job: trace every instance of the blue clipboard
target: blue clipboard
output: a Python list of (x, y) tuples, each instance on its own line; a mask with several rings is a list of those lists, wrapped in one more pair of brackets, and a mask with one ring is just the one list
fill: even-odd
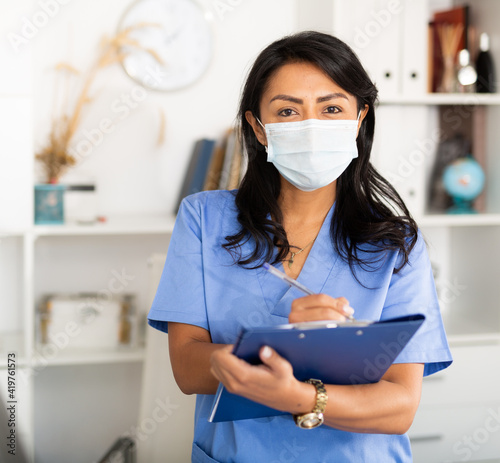
[[(353, 385), (378, 382), (425, 320), (425, 316), (421, 314), (407, 316), (375, 322), (313, 322), (283, 325), (263, 328), (251, 328), (242, 330), (233, 350), (234, 354), (251, 364), (261, 364), (258, 353), (261, 347), (265, 345), (272, 347), (292, 364), (294, 375), (300, 381), (312, 378), (320, 379), (326, 384)], [(227, 391), (220, 383), (214, 399), (209, 422), (231, 421), (281, 415), (286, 413), (268, 407)]]

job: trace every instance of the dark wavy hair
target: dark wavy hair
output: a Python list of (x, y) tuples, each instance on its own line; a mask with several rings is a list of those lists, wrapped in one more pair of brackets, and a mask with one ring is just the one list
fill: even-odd
[[(368, 112), (361, 125), (357, 139), (358, 156), (337, 180), (336, 201), (330, 228), (332, 244), (341, 257), (348, 262), (354, 274), (355, 264), (369, 269), (384, 257), (387, 250), (399, 250), (401, 257), (396, 272), (408, 263), (410, 253), (417, 240), (418, 229), (402, 199), (393, 187), (375, 170), (370, 161), (375, 125), (375, 105), (378, 92), (354, 52), (342, 41), (330, 35), (311, 31), (285, 37), (271, 44), (260, 53), (249, 73), (242, 93), (238, 116), (241, 129), (241, 135), (248, 158), (248, 168), (235, 197), (241, 227), (238, 233), (227, 237), (223, 246), (232, 253), (237, 264), (251, 268), (259, 268), (266, 260), (274, 263), (285, 260), (291, 248), (282, 224), (283, 217), (277, 201), (281, 187), (280, 174), (273, 164), (267, 161), (265, 147), (260, 144), (245, 116), (247, 111), (260, 118), (260, 102), (270, 80), (283, 65), (298, 62), (311, 63), (324, 71), (337, 85), (356, 97), (358, 110), (362, 110), (368, 105)], [(254, 244), (252, 253), (242, 256), (241, 246), (249, 241)]]

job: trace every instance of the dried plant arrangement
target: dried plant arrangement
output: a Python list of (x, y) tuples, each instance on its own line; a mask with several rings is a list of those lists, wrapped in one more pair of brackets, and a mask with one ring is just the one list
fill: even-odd
[(441, 83), (438, 89), (440, 92), (449, 93), (455, 91), (455, 83), (456, 79), (455, 64), (457, 54), (459, 50), (460, 39), (461, 39), (464, 28), (462, 24), (444, 24), (436, 26), (442, 52), (444, 69)]
[[(129, 53), (123, 50), (134, 48), (140, 49), (150, 54), (159, 64), (164, 64), (155, 50), (141, 46), (137, 40), (132, 37), (133, 32), (139, 28), (150, 27), (158, 27), (158, 24), (146, 23), (139, 24), (125, 28), (112, 37), (104, 37), (101, 41), (99, 48), (99, 55), (84, 77), (81, 89), (71, 110), (63, 109), (62, 113), (54, 116), (48, 140), (41, 150), (36, 155), (36, 160), (41, 163), (47, 183), (58, 183), (59, 179), (69, 168), (77, 163), (77, 159), (70, 153), (70, 146), (73, 138), (80, 124), (85, 107), (91, 101), (90, 92), (95, 79), (99, 71), (113, 64), (122, 63)], [(66, 72), (66, 78), (80, 74), (77, 70), (67, 63), (61, 63), (56, 66), (56, 72)], [(67, 85), (63, 105), (64, 109), (68, 107), (69, 93)]]

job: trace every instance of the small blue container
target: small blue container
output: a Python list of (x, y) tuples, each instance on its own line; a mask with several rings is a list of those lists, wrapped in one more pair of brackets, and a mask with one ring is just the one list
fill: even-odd
[(67, 186), (58, 184), (39, 184), (35, 186), (35, 214), (34, 221), (36, 225), (57, 225), (64, 224), (64, 192)]

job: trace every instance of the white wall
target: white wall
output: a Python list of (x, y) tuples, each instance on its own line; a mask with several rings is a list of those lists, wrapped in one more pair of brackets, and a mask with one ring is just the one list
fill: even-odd
[(7, 38), (7, 34), (15, 29), (23, 10), (22, 2), (10, 2), (6, 0), (0, 0), (0, 61), (3, 67), (0, 76), (0, 229), (17, 231), (27, 228), (32, 222), (32, 181), (31, 176), (33, 163), (32, 142), (33, 133), (32, 126), (32, 57), (29, 43), (20, 50), (14, 49)]
[[(213, 30), (215, 38), (215, 54), (210, 67), (201, 80), (185, 90), (167, 93), (147, 91), (147, 96), (124, 117), (125, 112), (118, 112), (115, 101), (125, 94), (130, 94), (137, 84), (126, 76), (119, 64), (105, 69), (94, 84), (93, 98), (80, 128), (92, 132), (104, 117), (115, 121), (116, 130), (104, 138), (73, 173), (97, 180), (101, 213), (109, 215), (135, 213), (172, 213), (194, 141), (201, 137), (218, 137), (234, 122), (242, 82), (249, 65), (260, 49), (274, 39), (295, 30), (295, 2), (288, 0), (217, 1), (203, 0), (204, 7), (213, 13)], [(64, 91), (62, 75), (53, 71), (54, 65), (62, 61), (82, 70), (87, 69), (96, 55), (99, 42), (103, 34), (112, 35), (116, 30), (123, 12), (131, 2), (120, 0), (65, 0), (67, 2), (33, 38), (35, 112), (34, 116), (35, 146), (39, 149), (46, 139), (56, 100), (55, 89), (59, 99)], [(164, 145), (156, 146), (160, 124), (160, 110), (166, 115), (166, 136)], [(31, 19), (40, 9), (40, 1), (25, 1), (24, 15)], [(76, 145), (82, 138), (82, 131), (75, 139)]]

